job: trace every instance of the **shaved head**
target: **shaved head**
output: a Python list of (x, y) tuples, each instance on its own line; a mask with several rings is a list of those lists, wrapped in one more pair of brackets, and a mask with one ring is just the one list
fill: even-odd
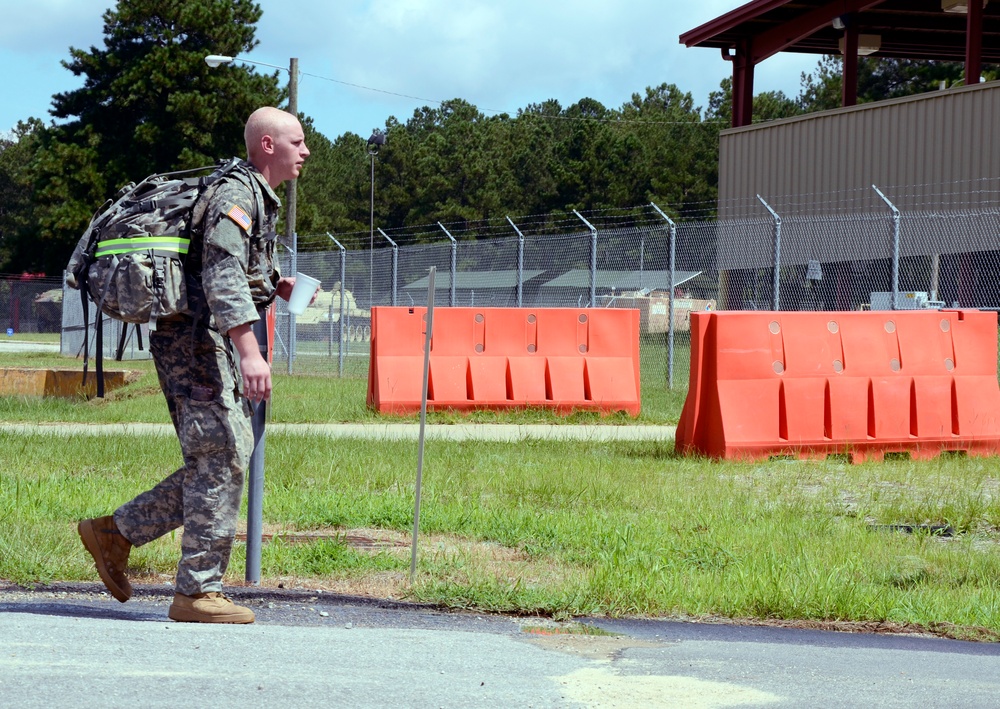
[(256, 163), (262, 153), (262, 140), (266, 135), (277, 139), (284, 131), (299, 127), (299, 121), (289, 113), (274, 107), (263, 107), (254, 111), (246, 121), (244, 135), (248, 158), (251, 163)]
[(254, 111), (246, 121), (244, 135), (248, 159), (263, 175), (271, 187), (275, 187), (285, 180), (297, 178), (302, 165), (309, 152), (306, 146), (303, 129), (296, 116), (274, 107), (263, 107)]

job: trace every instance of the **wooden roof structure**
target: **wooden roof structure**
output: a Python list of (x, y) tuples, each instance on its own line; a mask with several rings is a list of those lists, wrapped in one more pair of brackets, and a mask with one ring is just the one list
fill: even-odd
[(866, 52), (877, 46), (876, 56), (909, 59), (965, 61), (966, 84), (979, 83), (982, 63), (1000, 63), (1000, 0), (806, 0), (753, 0), (680, 36), (680, 42), (689, 47), (720, 48), (724, 59), (733, 63), (733, 127), (747, 125), (751, 122), (754, 66), (779, 52), (844, 55), (844, 85), (843, 106), (856, 104), (858, 49)]

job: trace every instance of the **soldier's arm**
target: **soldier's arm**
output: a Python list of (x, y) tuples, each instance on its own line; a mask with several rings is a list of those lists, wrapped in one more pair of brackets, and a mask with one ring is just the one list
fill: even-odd
[(227, 333), (239, 354), (241, 371), (244, 387), (244, 395), (251, 401), (258, 402), (269, 399), (272, 387), (271, 368), (260, 352), (259, 346), (250, 324), (243, 324), (231, 329)]
[(248, 243), (252, 222), (252, 193), (241, 184), (227, 182), (218, 189), (210, 202), (206, 215), (204, 240), (202, 282), (208, 305), (220, 332), (225, 333), (240, 325), (251, 324), (259, 319), (248, 282)]

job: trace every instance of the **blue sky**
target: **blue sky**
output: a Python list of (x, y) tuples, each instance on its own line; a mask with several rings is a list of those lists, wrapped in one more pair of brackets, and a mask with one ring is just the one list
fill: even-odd
[[(615, 109), (648, 87), (670, 82), (692, 95), (697, 106), (707, 105), (708, 96), (732, 70), (715, 49), (688, 49), (678, 42), (679, 35), (743, 4), (738, 0), (703, 0), (694, 3), (659, 0), (258, 0), (264, 14), (257, 28), (258, 47), (246, 58), (286, 67), (291, 56), (299, 58), (299, 110), (314, 118), (317, 129), (332, 139), (349, 130), (365, 137), (392, 115), (404, 123), (419, 107), (454, 98), (463, 98), (485, 112), (514, 112), (529, 104), (555, 98), (565, 107), (587, 96)], [(102, 12), (113, 4), (107, 0), (0, 0), (5, 21), (0, 28), (0, 61), (7, 86), (0, 108), (0, 133), (31, 116), (48, 121), (52, 94), (78, 88), (83, 82), (59, 64), (69, 57), (69, 48), (103, 47)], [(812, 71), (820, 57), (776, 55), (756, 68), (755, 91), (778, 90), (797, 96), (801, 71)]]

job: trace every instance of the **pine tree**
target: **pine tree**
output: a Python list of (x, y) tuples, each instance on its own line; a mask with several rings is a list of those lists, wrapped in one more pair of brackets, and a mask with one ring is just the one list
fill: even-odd
[(244, 154), (242, 134), (246, 116), (260, 105), (277, 105), (283, 97), (278, 74), (259, 74), (241, 63), (212, 69), (203, 61), (206, 54), (245, 55), (256, 45), (254, 24), (262, 17), (259, 5), (248, 0), (123, 0), (104, 14), (104, 48), (70, 49), (71, 59), (62, 64), (85, 82), (81, 88), (53, 96), (52, 116), (65, 122), (46, 128), (33, 166), (39, 238), (45, 245), (32, 267), (59, 274), (94, 209), (122, 184), (158, 172), (211, 164), (222, 158)]

